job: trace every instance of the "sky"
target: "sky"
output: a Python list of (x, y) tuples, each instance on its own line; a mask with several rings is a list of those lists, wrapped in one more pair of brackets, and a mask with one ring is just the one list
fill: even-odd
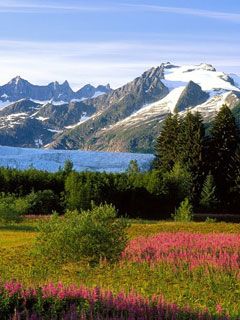
[(112, 88), (118, 87), (140, 75), (146, 70), (163, 62), (170, 62), (177, 65), (193, 63), (198, 64), (203, 62), (212, 64), (220, 71), (240, 74), (240, 0), (114, 0), (110, 1), (94, 0), (83, 1), (79, 0), (0, 0), (0, 84), (4, 84), (14, 77), (18, 75), (35, 84), (46, 84), (52, 81), (62, 82), (67, 79), (74, 89), (78, 89), (89, 82), (94, 85), (110, 83)]

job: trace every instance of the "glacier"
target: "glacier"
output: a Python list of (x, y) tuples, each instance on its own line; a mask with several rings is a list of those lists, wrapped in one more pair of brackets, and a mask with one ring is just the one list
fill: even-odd
[(92, 151), (70, 150), (60, 150), (42, 149), (24, 148), (14, 147), (0, 146), (0, 167), (6, 167), (20, 169), (24, 169), (33, 168), (50, 172), (55, 172), (64, 166), (65, 160), (72, 160), (75, 171), (85, 171), (108, 172), (117, 173), (126, 171), (131, 160), (136, 160), (141, 171), (144, 171), (149, 169), (154, 158), (154, 155), (150, 154), (127, 153), (115, 152), (102, 152)]

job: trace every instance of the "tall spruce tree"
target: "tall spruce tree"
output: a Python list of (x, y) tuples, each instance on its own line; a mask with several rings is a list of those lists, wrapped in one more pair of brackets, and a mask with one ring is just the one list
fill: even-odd
[(156, 168), (162, 168), (167, 171), (171, 170), (176, 162), (178, 157), (178, 145), (179, 123), (179, 119), (177, 114), (174, 115), (170, 114), (165, 120), (160, 136), (157, 139), (155, 150), (156, 159), (155, 164)]
[(219, 196), (222, 201), (222, 205), (227, 206), (229, 193), (233, 183), (234, 160), (237, 148), (238, 142), (238, 134), (237, 127), (234, 116), (229, 108), (225, 104), (220, 110), (215, 119), (213, 123), (212, 127), (210, 131), (211, 137), (211, 163), (212, 167), (211, 170), (215, 180)]
[(204, 177), (203, 159), (204, 157), (204, 147), (205, 131), (202, 119), (200, 113), (194, 113), (194, 114), (189, 111), (183, 119), (180, 124), (179, 137), (178, 141), (179, 147), (178, 152), (179, 150), (178, 157), (179, 161), (183, 164), (192, 176), (193, 184), (193, 195), (195, 196), (199, 193)]

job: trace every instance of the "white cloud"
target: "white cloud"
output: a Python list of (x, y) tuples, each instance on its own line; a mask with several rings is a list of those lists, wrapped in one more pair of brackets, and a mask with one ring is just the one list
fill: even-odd
[(38, 13), (46, 12), (55, 13), (63, 12), (67, 13), (78, 12), (116, 12), (123, 11), (123, 12), (140, 10), (146, 12), (146, 11), (164, 13), (170, 14), (187, 15), (200, 17), (205, 18), (224, 20), (236, 23), (240, 23), (240, 12), (238, 13), (219, 11), (197, 9), (188, 7), (178, 7), (164, 6), (145, 4), (140, 4), (122, 3), (118, 2), (114, 4), (114, 3), (107, 2), (99, 4), (86, 4), (86, 2), (74, 1), (31, 1), (23, 0), (25, 1), (17, 0), (0, 0), (0, 12), (25, 13)]
[(154, 12), (174, 14), (183, 15), (188, 15), (214, 19), (226, 20), (231, 22), (240, 23), (240, 13), (223, 12), (219, 11), (204, 10), (185, 7), (177, 7), (163, 6), (155, 5), (135, 4), (124, 4), (130, 8), (140, 9), (141, 10)]
[(105, 4), (95, 5), (97, 4), (91, 5), (77, 2), (65, 1), (51, 1), (37, 1), (33, 2), (33, 1), (10, 0), (4, 1), (0, 0), (0, 12), (21, 13), (47, 12), (54, 13), (63, 12), (67, 13), (78, 12), (102, 12), (115, 11), (119, 11), (119, 7), (115, 5), (103, 5)]
[(121, 11), (126, 12), (131, 11), (135, 12), (136, 10), (170, 14), (185, 15), (195, 16), (205, 18), (224, 20), (236, 23), (240, 23), (240, 12), (238, 13), (219, 11), (205, 10), (193, 8), (185, 7), (176, 7), (155, 5), (145, 4), (136, 4), (116, 2), (111, 4), (103, 1), (97, 5), (96, 3), (92, 4), (78, 1), (48, 1), (44, 0), (40, 1), (18, 0), (0, 0), (0, 12), (22, 13), (45, 12), (55, 13), (62, 12), (68, 13), (83, 12), (119, 12)]
[(211, 63), (215, 66), (230, 72), (239, 72), (240, 60), (238, 53), (240, 50), (240, 45), (236, 42), (230, 44), (220, 41), (197, 41), (193, 43), (192, 40), (188, 41), (181, 41), (177, 42), (172, 39), (165, 39), (161, 41), (136, 42), (130, 41), (98, 42), (42, 42), (20, 41), (12, 41), (0, 40), (0, 84), (5, 83), (17, 75), (27, 79), (33, 83), (40, 84), (44, 84), (56, 80), (60, 82), (67, 79), (74, 88), (76, 89), (87, 83), (98, 84), (105, 84), (109, 82), (113, 87), (117, 87), (138, 76), (148, 68), (159, 65), (163, 62), (169, 61), (176, 64), (197, 63), (206, 62)]

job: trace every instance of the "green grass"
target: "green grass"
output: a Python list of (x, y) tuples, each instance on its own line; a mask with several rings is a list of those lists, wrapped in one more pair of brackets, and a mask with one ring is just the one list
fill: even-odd
[[(152, 267), (144, 263), (140, 264), (132, 263), (120, 263), (112, 265), (104, 264), (93, 268), (85, 264), (71, 264), (60, 267), (51, 265), (46, 261), (37, 261), (31, 252), (37, 232), (37, 228), (38, 220), (34, 220), (30, 219), (18, 225), (0, 227), (0, 276), (3, 281), (15, 278), (27, 285), (36, 285), (51, 281), (55, 282), (60, 281), (67, 284), (73, 283), (80, 284), (84, 284), (91, 287), (98, 286), (117, 292), (121, 290), (130, 291), (133, 289), (137, 292), (147, 296), (154, 294), (162, 294), (167, 301), (176, 303), (181, 306), (188, 305), (195, 309), (204, 309), (206, 306), (214, 315), (215, 311), (215, 305), (219, 303), (223, 306), (225, 310), (230, 311), (232, 316), (240, 314), (240, 308), (239, 304), (240, 296), (240, 282), (235, 273), (225, 272), (217, 272), (211, 270), (206, 274), (201, 267), (192, 272), (188, 267), (183, 267), (178, 270), (174, 270), (173, 266), (161, 264)], [(238, 224), (222, 223), (201, 223), (191, 222), (187, 223), (165, 222), (158, 222), (138, 221), (134, 221), (128, 231), (130, 239), (140, 236), (148, 236), (162, 232), (170, 232), (183, 231), (203, 233), (219, 232), (224, 233), (240, 233), (240, 227)]]

